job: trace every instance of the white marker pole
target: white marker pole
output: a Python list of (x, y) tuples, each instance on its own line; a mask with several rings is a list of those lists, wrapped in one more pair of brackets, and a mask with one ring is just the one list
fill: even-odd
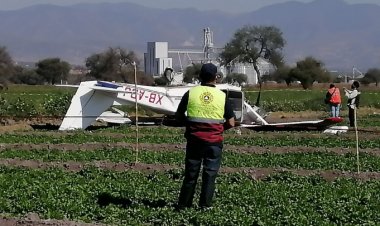
[(136, 156), (135, 163), (139, 162), (138, 161), (139, 149), (139, 136), (138, 119), (138, 109), (137, 98), (138, 100), (137, 93), (137, 73), (136, 62), (134, 61), (133, 60), (132, 64), (134, 67), (134, 73), (135, 91), (135, 114), (136, 132), (136, 142), (135, 146)]
[(357, 162), (357, 170), (358, 174), (360, 173), (360, 169), (359, 152), (359, 144), (358, 137), (357, 120), (357, 109), (355, 105), (354, 112), (354, 124), (355, 130), (356, 142), (356, 146)]

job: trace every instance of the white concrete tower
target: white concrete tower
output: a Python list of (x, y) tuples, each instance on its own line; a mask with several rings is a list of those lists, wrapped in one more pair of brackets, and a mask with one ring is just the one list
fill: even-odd
[(147, 45), (147, 53), (144, 53), (144, 66), (145, 74), (153, 76), (158, 76), (162, 75), (166, 68), (170, 67), (171, 69), (172, 67), (172, 58), (168, 58), (168, 42), (148, 42)]

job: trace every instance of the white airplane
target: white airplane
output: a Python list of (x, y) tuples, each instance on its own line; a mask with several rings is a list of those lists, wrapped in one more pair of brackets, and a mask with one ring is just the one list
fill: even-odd
[[(106, 110), (115, 105), (132, 105), (136, 104), (150, 109), (156, 113), (173, 116), (182, 97), (194, 85), (174, 87), (158, 87), (100, 81), (87, 81), (81, 83), (72, 99), (71, 104), (63, 120), (59, 130), (66, 130), (85, 129), (89, 126), (96, 120), (102, 120), (108, 122), (121, 124), (132, 122), (120, 110), (116, 109), (117, 113), (112, 113)], [(349, 127), (343, 126), (332, 126), (342, 121), (342, 118), (328, 118), (323, 120), (277, 123), (269, 123), (265, 120), (265, 116), (260, 114), (260, 108), (255, 106), (250, 105), (244, 101), (244, 94), (240, 87), (233, 86), (228, 84), (218, 84), (215, 86), (226, 93), (228, 98), (232, 103), (238, 125), (245, 128), (256, 130), (323, 130), (325, 132), (334, 134), (347, 131)]]

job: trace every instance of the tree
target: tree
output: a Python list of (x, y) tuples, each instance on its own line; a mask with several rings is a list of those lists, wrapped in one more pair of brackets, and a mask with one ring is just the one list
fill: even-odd
[(19, 84), (38, 85), (43, 84), (44, 82), (44, 77), (43, 77), (36, 72), (36, 70), (32, 69), (26, 69), (20, 66), (16, 66), (15, 68), (15, 72), (16, 71), (14, 76), (10, 78), (10, 80), (12, 83)]
[(279, 83), (284, 82), (289, 86), (292, 83), (290, 82), (294, 82), (294, 78), (290, 77), (290, 72), (291, 68), (285, 65), (278, 67), (277, 70), (272, 73), (268, 76), (265, 77), (265, 80), (270, 81), (275, 81)]
[(326, 82), (331, 81), (331, 77), (327, 70), (323, 68), (323, 64), (322, 62), (317, 60), (312, 57), (306, 57), (305, 59), (297, 62), (297, 66), (296, 67), (291, 69), (289, 73), (290, 78), (295, 81), (300, 81), (304, 89), (306, 89), (310, 88), (315, 81), (320, 82)]
[(15, 71), (12, 58), (11, 57), (8, 52), (7, 53), (6, 47), (1, 47), (0, 45), (0, 84), (2, 84), (2, 87), (6, 88), (7, 87), (7, 83), (12, 76), (14, 75)]
[[(137, 84), (148, 85), (154, 85), (154, 80), (152, 76), (148, 76), (142, 71), (138, 71), (136, 72)], [(127, 77), (127, 81), (134, 81), (134, 76), (133, 74), (133, 78), (131, 73), (129, 73)]]
[(104, 52), (98, 53), (92, 55), (86, 59), (86, 68), (90, 71), (88, 75), (98, 79), (123, 82), (134, 83), (134, 78), (132, 62), (136, 62), (136, 68), (139, 64), (139, 61), (136, 55), (133, 51), (128, 51), (119, 47), (115, 48), (110, 47), (109, 49)]
[(249, 63), (253, 65), (255, 70), (257, 73), (259, 81), (260, 83), (260, 72), (258, 66), (258, 58), (263, 58), (267, 60), (276, 66), (282, 65), (282, 61), (283, 57), (281, 51), (285, 44), (285, 41), (282, 36), (282, 32), (277, 27), (271, 26), (251, 26), (247, 25), (242, 28), (238, 29), (235, 33), (231, 41), (226, 44), (223, 50), (220, 55), (222, 65), (230, 66), (233, 61), (244, 63)]
[(231, 83), (236, 82), (240, 85), (242, 85), (242, 84), (247, 82), (247, 75), (238, 73), (231, 73), (230, 75), (229, 73), (225, 79), (228, 83)]
[(198, 79), (199, 75), (201, 70), (202, 64), (194, 64), (193, 62), (193, 65), (186, 67), (184, 75), (183, 81), (189, 83), (193, 82), (194, 79)]
[(362, 81), (363, 82), (365, 83), (366, 81), (370, 82), (374, 82), (376, 84), (376, 88), (377, 87), (380, 80), (380, 69), (374, 68), (372, 68), (368, 70), (364, 77)]
[(62, 61), (58, 58), (48, 58), (38, 62), (36, 65), (37, 67), (36, 72), (44, 78), (45, 82), (47, 82), (50, 84), (56, 84), (58, 81), (66, 79), (70, 71), (70, 66), (68, 62)]

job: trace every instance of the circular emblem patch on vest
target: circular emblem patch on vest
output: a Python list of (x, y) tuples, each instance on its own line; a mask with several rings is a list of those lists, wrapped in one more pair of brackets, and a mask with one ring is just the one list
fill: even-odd
[(200, 99), (202, 103), (207, 104), (211, 103), (213, 100), (213, 95), (209, 92), (205, 92), (201, 94)]

